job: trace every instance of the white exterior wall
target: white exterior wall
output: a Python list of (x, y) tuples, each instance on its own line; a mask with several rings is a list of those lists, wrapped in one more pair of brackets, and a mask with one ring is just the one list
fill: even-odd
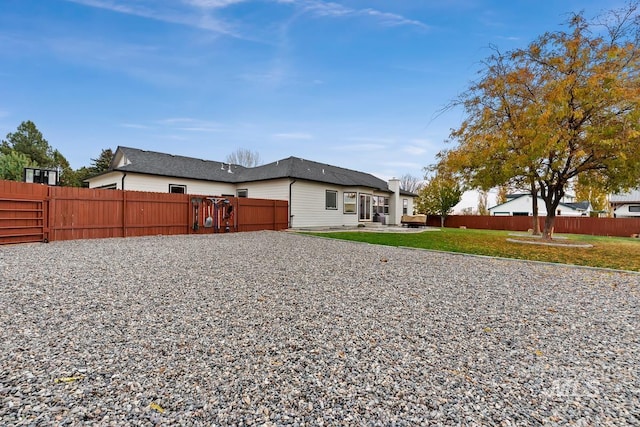
[(616, 218), (635, 217), (640, 217), (640, 212), (630, 212), (630, 206), (639, 207), (640, 207), (640, 202), (636, 203), (634, 203), (624, 204), (619, 206), (614, 210), (614, 214)]
[(409, 215), (413, 215), (415, 212), (415, 208), (414, 197), (405, 196), (408, 200), (408, 209), (407, 211)]
[[(292, 215), (290, 226), (294, 228), (306, 227), (329, 226), (333, 227), (338, 226), (354, 226), (358, 224), (358, 216), (355, 214), (343, 214), (343, 195), (345, 191), (357, 191), (352, 189), (346, 189), (342, 187), (333, 185), (298, 180), (293, 183), (291, 188), (292, 192), (292, 198), (290, 202), (291, 215)], [(326, 190), (330, 190), (337, 191), (337, 210), (326, 209), (325, 202)]]
[[(182, 185), (186, 185), (186, 193), (190, 194), (209, 195), (235, 195), (236, 191), (235, 185), (233, 184), (178, 178), (165, 177), (132, 173), (127, 173), (124, 179), (124, 190), (133, 191), (139, 191), (165, 193), (169, 193), (169, 184)], [(90, 188), (94, 188), (116, 183), (118, 189), (122, 189), (123, 172), (114, 172), (92, 179), (90, 183)]]
[(389, 215), (387, 218), (387, 224), (392, 225), (401, 225), (401, 220), (403, 205), (403, 198), (400, 194), (400, 180), (396, 179), (391, 179), (388, 183), (389, 189), (394, 193), (389, 195)]
[(91, 179), (89, 183), (89, 188), (98, 188), (108, 186), (116, 183), (116, 189), (121, 189), (122, 178), (123, 172), (110, 172)]
[[(525, 212), (528, 216), (533, 216), (532, 207), (532, 196), (522, 196), (500, 205), (489, 208), (490, 215), (501, 216), (510, 216), (516, 213), (521, 213)], [(560, 216), (582, 216), (582, 212), (563, 205), (557, 206), (560, 211)], [(538, 216), (547, 216), (546, 207), (542, 199), (538, 198)]]
[(244, 189), (248, 190), (248, 198), (257, 198), (277, 200), (288, 200), (289, 196), (289, 185), (290, 181), (287, 177), (282, 179), (280, 179), (265, 181), (260, 181), (237, 184), (236, 190)]
[[(292, 201), (290, 201), (291, 227), (297, 228), (323, 226), (327, 227), (356, 226), (360, 223), (358, 213), (344, 213), (344, 192), (353, 192), (357, 194), (356, 205), (359, 210), (359, 194), (389, 197), (389, 213), (384, 220), (387, 225), (400, 224), (404, 199), (408, 200), (408, 213), (412, 215), (414, 207), (413, 197), (399, 195), (399, 180), (396, 189), (389, 187), (395, 193), (379, 192), (363, 187), (347, 187), (302, 180), (296, 180), (291, 186)], [(124, 179), (124, 190), (169, 193), (169, 184), (186, 185), (187, 194), (212, 195), (237, 195), (237, 190), (246, 189), (250, 198), (257, 198), (277, 200), (289, 200), (290, 183), (294, 180), (287, 178), (271, 180), (231, 184), (139, 174), (128, 172)], [(118, 171), (91, 178), (90, 187), (94, 188), (112, 184), (116, 184), (117, 189), (122, 189), (123, 172)], [(337, 191), (337, 210), (325, 209), (325, 190)]]

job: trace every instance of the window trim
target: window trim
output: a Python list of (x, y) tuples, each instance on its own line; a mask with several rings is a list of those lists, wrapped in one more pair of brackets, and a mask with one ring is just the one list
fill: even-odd
[(629, 205), (628, 210), (630, 212), (635, 212), (633, 213), (640, 212), (640, 205)]
[(31, 183), (35, 183), (53, 186), (59, 185), (59, 171), (56, 169), (33, 167), (24, 167), (23, 170), (23, 182)]
[[(338, 191), (336, 190), (325, 190), (325, 210), (338, 210)], [(329, 206), (329, 195), (332, 194), (335, 205), (333, 206)]]
[[(244, 189), (237, 189), (236, 192), (236, 197), (239, 198), (248, 198), (248, 189), (246, 188), (242, 188)], [(241, 192), (244, 192), (244, 195), (241, 195)]]
[[(347, 191), (343, 192), (343, 214), (352, 215), (357, 215), (357, 192), (356, 192)], [(351, 211), (347, 211), (347, 206), (353, 206), (353, 210)], [(352, 200), (354, 201), (347, 200), (347, 198), (351, 199), (350, 195), (352, 195)]]
[[(170, 195), (171, 194), (187, 194), (187, 187), (186, 185), (178, 184), (169, 184), (168, 186)], [(175, 188), (179, 188), (182, 189), (182, 192), (175, 192), (171, 190)]]
[(408, 199), (404, 198), (402, 202), (403, 203), (402, 208), (403, 215), (408, 215), (408, 207), (409, 203)]

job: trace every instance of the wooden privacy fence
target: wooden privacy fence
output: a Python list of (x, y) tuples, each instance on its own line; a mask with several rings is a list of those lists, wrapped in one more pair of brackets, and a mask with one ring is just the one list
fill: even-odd
[[(271, 230), (282, 230), (288, 227), (288, 201), (244, 198), (225, 198), (208, 195), (175, 194), (46, 186), (42, 185), (0, 180), (0, 244), (133, 236), (188, 234), (206, 234), (220, 232)], [(228, 216), (227, 211), (219, 210), (218, 227), (206, 227), (205, 221), (213, 208), (205, 209), (205, 205), (221, 200), (228, 200), (227, 205), (232, 207)], [(197, 222), (195, 205), (192, 199), (199, 199)]]
[[(554, 232), (559, 233), (582, 234), (590, 235), (609, 236), (628, 237), (634, 234), (640, 234), (640, 218), (602, 218), (580, 217), (557, 216), (555, 221)], [(489, 216), (467, 215), (454, 215), (446, 217), (445, 227), (457, 228), (462, 227), (473, 229), (480, 229), (526, 231), (532, 228), (533, 217), (521, 216)], [(429, 215), (426, 225), (440, 227), (440, 217)], [(542, 230), (545, 217), (539, 217), (539, 223)]]

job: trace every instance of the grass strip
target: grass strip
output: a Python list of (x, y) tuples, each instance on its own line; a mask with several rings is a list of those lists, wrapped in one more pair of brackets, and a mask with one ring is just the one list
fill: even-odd
[(304, 233), (338, 239), (392, 246), (402, 246), (452, 252), (559, 263), (565, 264), (615, 269), (619, 270), (640, 271), (640, 239), (564, 234), (562, 240), (558, 239), (557, 243), (579, 244), (584, 242), (594, 246), (589, 248), (534, 245), (508, 242), (507, 238), (518, 239), (512, 231), (480, 230), (445, 228), (439, 231), (427, 231), (420, 233), (333, 232), (325, 233)]

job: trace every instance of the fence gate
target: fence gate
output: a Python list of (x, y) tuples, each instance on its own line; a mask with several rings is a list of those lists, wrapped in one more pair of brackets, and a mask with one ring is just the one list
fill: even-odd
[(45, 213), (46, 202), (43, 200), (37, 200), (28, 198), (19, 198), (18, 194), (15, 198), (0, 198), (0, 244), (28, 243), (33, 242), (41, 242), (46, 241), (45, 228)]

